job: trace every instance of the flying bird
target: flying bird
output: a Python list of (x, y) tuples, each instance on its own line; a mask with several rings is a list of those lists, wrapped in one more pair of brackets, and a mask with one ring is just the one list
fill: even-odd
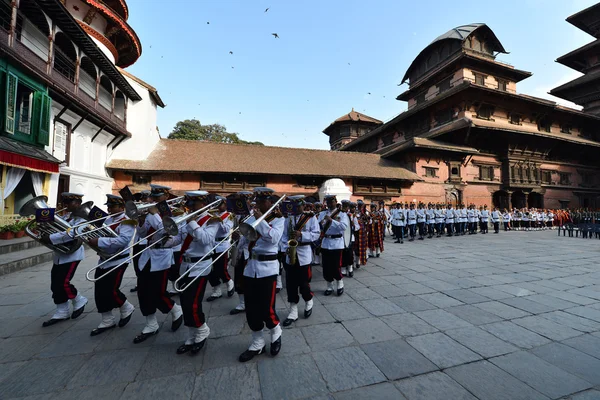
[(276, 33), (272, 33), (272, 34), (275, 38), (279, 38), (279, 35)]
[(371, 92), (368, 92), (368, 95), (371, 95)]
[(232, 55), (233, 55), (233, 51), (229, 51), (229, 54)]
[(207, 25), (211, 23), (207, 21)]
[(233, 69), (234, 69), (234, 66), (230, 67)]
[(348, 65), (351, 65), (349, 62)]
[(266, 8), (264, 12), (265, 12), (265, 13), (269, 11), (270, 8)]

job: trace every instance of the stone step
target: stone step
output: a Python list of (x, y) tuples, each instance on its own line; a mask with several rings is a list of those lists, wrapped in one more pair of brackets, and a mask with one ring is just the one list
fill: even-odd
[(0, 255), (0, 276), (27, 268), (31, 267), (38, 264), (51, 261), (53, 257), (53, 252), (45, 246), (37, 246), (35, 247), (29, 248)]
[(11, 253), (42, 246), (39, 242), (27, 236), (26, 237), (7, 240), (0, 240), (0, 255)]

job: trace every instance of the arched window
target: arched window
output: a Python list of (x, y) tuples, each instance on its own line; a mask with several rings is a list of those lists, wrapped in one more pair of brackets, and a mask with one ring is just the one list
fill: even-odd
[[(23, 0), (20, 4), (17, 17), (16, 30), (16, 39), (45, 61), (48, 59), (49, 43), (50, 30), (46, 16), (38, 5), (32, 0)], [(4, 19), (3, 11), (0, 11), (0, 19)], [(8, 25), (10, 28), (10, 19), (11, 15), (9, 14)], [(4, 27), (4, 22), (1, 23)]]
[(112, 112), (112, 105), (113, 91), (112, 82), (104, 75), (102, 75), (100, 81), (99, 94), (98, 100), (101, 105), (108, 110)]
[(54, 46), (54, 70), (58, 72), (73, 83), (75, 80), (75, 66), (77, 58), (77, 54), (73, 44), (66, 35), (61, 32), (58, 32), (55, 37)]
[(81, 58), (79, 76), (79, 89), (84, 92), (90, 96), (94, 99), (96, 98), (96, 88), (97, 72), (96, 68), (91, 59), (86, 56)]
[(122, 92), (118, 90), (117, 90), (115, 95), (114, 106), (114, 115), (119, 118), (119, 119), (124, 120), (125, 116), (125, 98)]

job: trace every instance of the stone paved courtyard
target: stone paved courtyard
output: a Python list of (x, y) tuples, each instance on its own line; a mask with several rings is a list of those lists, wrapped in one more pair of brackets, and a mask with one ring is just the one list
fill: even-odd
[[(557, 237), (555, 232), (516, 232), (426, 240), (400, 245), (387, 240), (385, 253), (356, 272), (354, 279), (345, 279), (346, 293), (342, 296), (323, 297), (325, 287), (320, 268), (315, 268), (313, 286), (316, 296), (313, 315), (284, 330), (282, 352), (275, 359), (265, 354), (244, 365), (236, 361), (251, 339), (244, 315), (230, 316), (228, 311), (236, 305), (236, 296), (204, 304), (211, 332), (207, 345), (197, 357), (175, 355), (175, 350), (185, 337), (186, 329), (171, 333), (168, 320), (158, 335), (138, 346), (131, 342), (145, 321), (137, 310), (128, 326), (91, 338), (88, 333), (100, 322), (94, 307), (92, 284), (85, 280), (85, 273), (97, 260), (91, 252), (79, 268), (74, 284), (91, 300), (81, 318), (46, 328), (40, 326), (54, 311), (49, 288), (50, 263), (0, 277), (0, 399), (170, 399), (411, 399), (600, 399), (600, 349), (600, 241)], [(287, 315), (284, 293), (279, 294), (277, 306), (281, 319)], [(127, 296), (135, 280), (131, 268), (123, 283)], [(129, 299), (137, 305), (135, 294)]]

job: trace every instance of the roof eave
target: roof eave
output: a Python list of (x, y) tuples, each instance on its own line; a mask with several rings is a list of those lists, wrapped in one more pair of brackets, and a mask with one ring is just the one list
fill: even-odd
[(142, 99), (140, 96), (119, 72), (117, 68), (97, 46), (83, 29), (79, 25), (73, 16), (67, 10), (60, 0), (35, 0), (50, 17), (70, 39), (74, 41), (98, 66), (130, 99), (138, 101)]

